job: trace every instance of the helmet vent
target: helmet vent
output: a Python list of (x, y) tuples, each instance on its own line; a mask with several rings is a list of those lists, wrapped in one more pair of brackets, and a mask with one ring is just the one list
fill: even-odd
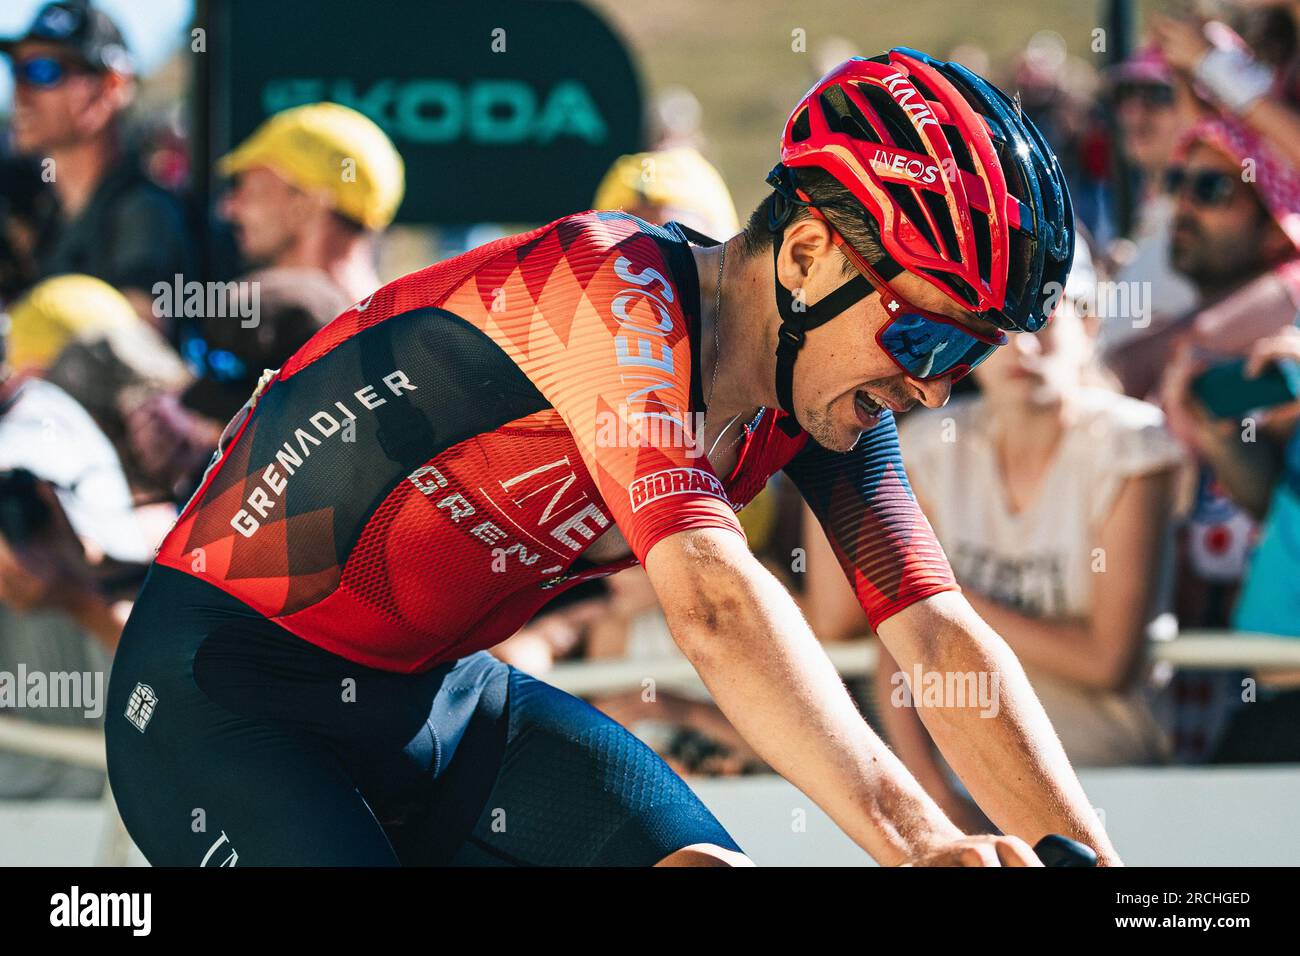
[[(1036, 241), (1028, 232), (1018, 229), (1008, 229), (1010, 274), (1025, 276), (1034, 268)], [(1008, 287), (1005, 306), (1003, 311), (1019, 318), (1025, 307), (1020, 292)], [(1036, 296), (1039, 290), (1026, 287), (1024, 296)]]
[(924, 269), (925, 273), (935, 278), (957, 292), (965, 301), (967, 305), (974, 309), (978, 299), (973, 289), (959, 276), (955, 274), (938, 270)]
[(912, 83), (927, 101), (938, 101), (939, 99), (929, 87), (914, 73), (908, 75), (908, 80)]
[(952, 153), (955, 162), (958, 169), (972, 174), (976, 172), (973, 160), (966, 143), (961, 137), (959, 130), (954, 125), (943, 125), (942, 128)]
[(945, 244), (944, 253), (946, 257), (952, 261), (962, 262), (961, 252), (955, 230), (952, 224), (952, 214), (948, 207), (945, 197), (928, 190), (919, 190), (920, 194), (934, 220), (937, 224)]
[(976, 113), (987, 114), (987, 109), (979, 97), (962, 78), (957, 71), (949, 69), (942, 72), (944, 77), (959, 93)]
[(888, 182), (884, 184), (895, 202), (901, 207), (902, 211), (937, 253), (939, 249), (936, 238), (927, 221), (922, 209), (909, 187), (899, 183)]
[(1007, 140), (997, 136), (994, 141), (1000, 166), (1003, 171), (1008, 193), (1022, 203), (1027, 199), (1029, 190), (1024, 179), (1023, 164), (1018, 158), (1013, 155)]
[(872, 128), (868, 120), (846, 94), (840, 86), (832, 86), (823, 91), (820, 98), (828, 124), (832, 130), (849, 136), (855, 139), (878, 144), (882, 141)]
[(987, 215), (972, 206), (970, 213), (976, 248), (976, 256), (980, 277), (986, 282), (990, 281), (991, 275), (991, 238)]
[(884, 125), (887, 132), (897, 146), (913, 152), (927, 154), (929, 151), (910, 121), (888, 92), (881, 88), (870, 84), (858, 83), (858, 88), (869, 101)]
[(809, 112), (806, 107), (793, 122), (791, 130), (791, 140), (794, 142), (801, 142), (807, 140), (811, 135)]

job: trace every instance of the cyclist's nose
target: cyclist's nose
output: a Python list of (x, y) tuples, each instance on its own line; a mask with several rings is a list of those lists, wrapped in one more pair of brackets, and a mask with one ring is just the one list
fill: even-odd
[(946, 404), (950, 395), (952, 386), (952, 375), (947, 375), (939, 378), (926, 380), (908, 379), (909, 384), (917, 394), (921, 403), (930, 408), (939, 408)]

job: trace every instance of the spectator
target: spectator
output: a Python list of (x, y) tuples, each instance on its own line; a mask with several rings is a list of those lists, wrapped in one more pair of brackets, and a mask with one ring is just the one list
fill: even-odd
[[(1184, 340), (1197, 348), (1222, 355), (1244, 354), (1256, 340), (1292, 323), (1300, 298), (1300, 176), (1255, 135), (1233, 120), (1221, 118), (1201, 121), (1185, 138), (1171, 176), (1178, 186), (1172, 249), (1173, 266), (1197, 284), (1204, 305), (1172, 328), (1173, 336), (1155, 335), (1148, 342), (1165, 339), (1156, 355), (1147, 356), (1166, 367), (1174, 344)], [(1247, 514), (1236, 508), (1212, 479), (1213, 472), (1203, 468), (1201, 490), (1188, 527), (1189, 575), (1183, 579), (1179, 612), (1191, 626), (1225, 627), (1234, 588), (1240, 578), (1253, 527)], [(1243, 169), (1253, 171), (1254, 183), (1243, 182)]]
[(729, 237), (739, 230), (738, 218), (729, 192), (720, 174), (692, 147), (678, 147), (669, 150), (631, 154), (620, 157), (607, 172), (597, 189), (593, 204), (596, 209), (620, 209), (653, 223), (661, 224), (675, 220), (712, 237)]
[(318, 269), (326, 273), (352, 301), (362, 301), (381, 285), (376, 269), (376, 238), (392, 221), (404, 195), (404, 164), (394, 145), (376, 124), (354, 109), (327, 102), (293, 108), (271, 116), (250, 137), (218, 162), (219, 171), (235, 180), (220, 206), (222, 215), (231, 220), (241, 255), (251, 265)]
[[(1293, 46), (1280, 70), (1223, 23), (1199, 18), (1154, 15), (1151, 22), (1155, 40), (1167, 62), (1185, 76), (1200, 96), (1269, 141), (1270, 145), (1292, 166), (1300, 166), (1300, 58)], [(1300, 3), (1295, 0), (1267, 0), (1259, 5), (1290, 18), (1292, 41), (1300, 30)]]
[(58, 199), (58, 213), (42, 234), (37, 256), (41, 276), (76, 272), (97, 277), (123, 291), (139, 315), (154, 323), (151, 288), (189, 270), (192, 258), (182, 210), (175, 198), (146, 178), (136, 157), (123, 151), (122, 118), (134, 93), (133, 63), (118, 29), (109, 17), (83, 0), (57, 0), (42, 7), (24, 36), (0, 42), (0, 51), (10, 56), (16, 81), (11, 129), (17, 152), (40, 160)]
[(653, 96), (647, 118), (647, 139), (657, 151), (668, 150), (680, 147), (701, 149), (704, 139), (701, 125), (703, 110), (698, 98), (686, 87), (678, 85), (670, 85), (662, 88)]
[(103, 340), (127, 361), (136, 363), (144, 377), (162, 383), (184, 382), (185, 375), (179, 359), (154, 329), (138, 317), (125, 297), (110, 285), (92, 276), (70, 274), (43, 280), (11, 307), (10, 314), (12, 324), (8, 348), (10, 366), (16, 371), (43, 375), (72, 343), (90, 343)]
[(226, 422), (232, 418), (252, 393), (265, 369), (278, 368), (310, 338), (349, 306), (352, 300), (326, 273), (318, 269), (281, 267), (256, 271), (245, 276), (242, 282), (257, 290), (257, 324), (245, 329), (242, 318), (208, 319), (209, 339), (190, 343), (192, 351), (202, 347), (205, 373), (186, 388), (158, 391), (133, 408), (128, 418), (129, 446), (142, 471), (178, 501), (186, 500), (196, 487)]
[[(972, 604), (1011, 645), (1024, 664), (1074, 762), (1086, 765), (1149, 762), (1164, 755), (1158, 732), (1135, 690), (1147, 639), (1168, 623), (1169, 549), (1180, 452), (1156, 408), (1087, 383), (1095, 319), (1082, 311), (1092, 301), (1090, 265), (1077, 259), (1069, 287), (1047, 330), (1036, 336), (1020, 336), (974, 372), (982, 393), (937, 412), (912, 416), (901, 424), (901, 441), (917, 493)], [(971, 499), (972, 486), (996, 492)]]
[(1109, 136), (1095, 101), (1100, 79), (1090, 63), (1068, 55), (1064, 38), (1052, 30), (1041, 30), (1033, 35), (1013, 64), (1010, 88), (1015, 89), (1021, 108), (1032, 118), (1056, 153), (1068, 182), (1076, 218), (1089, 234), (1108, 242), (1113, 230), (1109, 215), (1110, 200)]
[(1200, 346), (1226, 352), (1241, 351), (1257, 338), (1288, 325), (1300, 306), (1300, 175), (1257, 136), (1233, 119), (1218, 117), (1201, 120), (1181, 137), (1164, 185), (1175, 203), (1170, 252), (1171, 266), (1196, 287), (1200, 305), (1166, 327), (1105, 354), (1108, 367), (1118, 375), (1127, 393), (1139, 397), (1151, 396), (1178, 340), (1189, 337)]
[(1188, 312), (1196, 302), (1196, 290), (1189, 280), (1174, 270), (1168, 258), (1174, 201), (1164, 190), (1165, 173), (1172, 160), (1173, 151), (1188, 122), (1186, 109), (1180, 108), (1171, 71), (1154, 48), (1146, 48), (1115, 68), (1110, 75), (1110, 98), (1120, 134), (1120, 148), (1135, 179), (1136, 200), (1131, 238), (1112, 243), (1111, 258), (1116, 265), (1111, 274), (1114, 284), (1143, 289), (1144, 314), (1123, 317), (1132, 321), (1104, 321), (1099, 334), (1099, 347), (1103, 354), (1121, 348), (1131, 339), (1152, 334)]
[[(1176, 202), (1171, 247), (1171, 264), (1197, 286), (1201, 304), (1177, 322), (1106, 356), (1131, 394), (1151, 395), (1181, 343), (1218, 356), (1244, 355), (1255, 341), (1291, 324), (1300, 301), (1300, 178), (1289, 164), (1242, 123), (1225, 116), (1202, 119), (1181, 140), (1168, 176)], [(1175, 607), (1182, 627), (1227, 628), (1256, 527), (1247, 512), (1234, 503), (1211, 469), (1201, 465), (1194, 502), (1180, 535)], [(1179, 701), (1174, 748), (1179, 759), (1193, 761), (1207, 758), (1240, 691), (1240, 673), (1182, 671), (1176, 676), (1175, 697)]]
[[(1150, 704), (1151, 690), (1144, 659), (1148, 640), (1173, 628), (1168, 610), (1173, 507), (1182, 454), (1155, 407), (1088, 383), (1096, 319), (1085, 312), (1093, 300), (1095, 279), (1081, 238), (1067, 290), (1048, 327), (1037, 335), (1021, 335), (974, 371), (981, 393), (952, 401), (945, 409), (912, 413), (900, 423), (900, 440), (912, 486), (936, 532), (968, 600), (1017, 653), (1073, 763), (1086, 766), (1159, 762), (1166, 758), (1166, 742)], [(897, 753), (937, 799), (970, 827), (980, 819), (948, 783), (914, 708), (896, 706), (897, 666), (882, 648), (876, 683), (876, 711)], [(839, 587), (831, 608), (826, 582), (818, 617), (846, 619), (854, 596)], [(824, 546), (808, 557), (813, 576), (836, 569)], [(859, 617), (852, 627), (865, 632), (867, 623)]]
[[(0, 671), (16, 673), (21, 664), (29, 672), (107, 674), (107, 653), (116, 645), (128, 612), (123, 600), (138, 584), (153, 551), (135, 521), (127, 486), (113, 448), (74, 400), (51, 383), (9, 372), (3, 360), (7, 316), (0, 312)], [(34, 757), (0, 753), (0, 798), (98, 797), (103, 791), (104, 774)], [(86, 726), (85, 707), (39, 707), (22, 711), (23, 718), (55, 725)]]
[[(1300, 564), (1300, 401), (1264, 409), (1256, 418), (1257, 430), (1244, 430), (1240, 421), (1212, 417), (1192, 395), (1191, 382), (1205, 366), (1186, 343), (1179, 351), (1163, 382), (1165, 402), (1174, 429), (1215, 472), (1230, 497), (1262, 524), (1259, 540), (1251, 555), (1243, 583), (1230, 622), (1235, 630), (1300, 637), (1300, 595), (1295, 586)], [(1259, 677), (1259, 697), (1249, 706), (1238, 706), (1211, 759), (1217, 762), (1300, 762), (1300, 684), (1293, 677), (1270, 682), (1266, 675)], [(1277, 362), (1300, 363), (1300, 330), (1293, 326), (1256, 342), (1247, 355), (1246, 374), (1255, 377)]]
[(183, 389), (191, 377), (182, 362), (157, 330), (140, 318), (124, 295), (100, 279), (81, 275), (62, 275), (40, 282), (11, 307), (10, 364), (16, 372), (38, 375), (59, 386), (89, 412), (128, 467), (128, 477), (134, 487), (148, 487), (148, 477), (139, 471), (126, 443), (125, 417), (148, 391)]

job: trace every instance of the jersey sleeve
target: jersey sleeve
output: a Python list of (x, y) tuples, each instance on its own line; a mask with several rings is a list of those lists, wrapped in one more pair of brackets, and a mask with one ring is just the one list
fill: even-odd
[(958, 588), (948, 560), (912, 492), (904, 469), (893, 414), (885, 412), (877, 426), (864, 433), (855, 447), (847, 453), (829, 452), (810, 440), (784, 469), (817, 517), (874, 630), (889, 617), (925, 597)]
[(531, 293), (536, 302), (525, 328), (514, 330), (514, 358), (565, 422), (607, 507), (638, 560), (643, 561), (656, 542), (679, 531), (716, 526), (744, 535), (721, 480), (716, 476), (696, 438), (695, 423), (690, 411), (691, 347), (681, 296), (658, 244), (649, 235), (633, 234), (612, 245), (586, 236), (567, 237), (556, 235), (564, 250), (554, 262), (544, 287)]

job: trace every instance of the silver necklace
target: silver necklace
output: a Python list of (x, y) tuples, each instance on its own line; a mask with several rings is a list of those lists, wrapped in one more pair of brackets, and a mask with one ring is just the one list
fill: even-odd
[[(718, 331), (723, 322), (723, 270), (727, 264), (727, 243), (723, 242), (722, 255), (718, 256), (718, 283), (714, 295), (714, 372), (708, 380), (708, 396), (705, 400), (705, 428), (708, 428), (708, 407), (714, 403), (714, 390), (718, 384), (718, 366), (723, 357), (723, 344)], [(740, 418), (740, 412), (736, 412), (720, 432), (705, 456), (710, 457), (729, 428), (736, 424), (736, 419)], [(722, 451), (725, 456), (745, 434), (744, 430)]]
[[(720, 337), (722, 285), (727, 244), (724, 240), (722, 244), (716, 285), (715, 300), (714, 337), (715, 341), (715, 361), (711, 377), (709, 393), (706, 399), (706, 404), (704, 424), (707, 429), (708, 409), (712, 402), (720, 361)], [(721, 430), (705, 457), (711, 457), (722, 438), (741, 416), (738, 412)], [(746, 433), (747, 429), (743, 429), (721, 454), (727, 454), (741, 439)]]
[(711, 405), (720, 362), (720, 330), (722, 281), (725, 264), (726, 244), (725, 240), (722, 244), (715, 290), (715, 316), (714, 327), (715, 349), (715, 361), (710, 384), (710, 391), (706, 401), (706, 416), (708, 406)]

